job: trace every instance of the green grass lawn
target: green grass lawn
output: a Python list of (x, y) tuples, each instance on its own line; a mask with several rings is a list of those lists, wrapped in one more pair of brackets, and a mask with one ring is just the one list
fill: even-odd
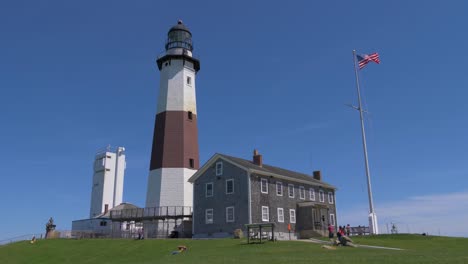
[[(353, 237), (357, 244), (373, 245), (400, 248), (406, 249), (404, 251), (343, 247), (339, 247), (335, 250), (326, 250), (317, 244), (295, 241), (268, 242), (263, 244), (246, 244), (244, 240), (227, 239), (211, 240), (127, 240), (120, 239), (112, 240), (105, 239), (83, 240), (62, 239), (52, 240), (39, 240), (35, 245), (28, 242), (20, 242), (0, 247), (0, 263), (26, 263), (30, 264), (41, 263), (204, 263), (288, 263), (292, 264), (305, 263), (416, 263), (468, 263), (468, 238), (455, 238), (412, 235), (379, 235), (381, 236)], [(171, 255), (171, 252), (177, 250), (177, 245), (187, 245), (188, 251), (177, 255)]]

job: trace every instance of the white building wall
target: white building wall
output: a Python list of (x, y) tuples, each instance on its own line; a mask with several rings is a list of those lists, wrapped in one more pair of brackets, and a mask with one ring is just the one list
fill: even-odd
[(104, 175), (104, 171), (97, 172), (95, 171), (93, 176), (92, 189), (91, 199), (90, 214), (90, 218), (94, 217), (100, 214), (101, 212), (103, 200), (103, 191)]
[[(108, 219), (94, 218), (95, 219), (90, 219), (78, 220), (72, 221), (72, 232), (79, 232), (77, 231), (84, 232), (107, 233), (109, 233), (111, 229), (112, 221)], [(101, 225), (102, 221), (107, 223), (105, 225)]]
[(120, 153), (119, 160), (120, 161), (116, 162), (117, 155), (115, 153), (107, 151), (96, 155), (94, 165), (94, 170), (91, 200), (90, 215), (90, 219), (104, 212), (106, 203), (109, 210), (122, 202), (123, 187), (125, 164), (125, 156), (122, 147), (117, 149), (122, 149)]
[(114, 207), (113, 202), (114, 195), (115, 173), (115, 168), (116, 156), (115, 154), (110, 152), (106, 152), (106, 162), (104, 178), (103, 187), (103, 197), (101, 207), (101, 211), (99, 214), (103, 212), (105, 208), (105, 204), (109, 205), (108, 206), (108, 210)]
[(122, 147), (118, 147), (120, 148), (117, 148), (116, 156), (115, 177), (115, 183), (113, 194), (113, 206), (111, 207), (114, 207), (122, 203), (123, 194), (124, 178), (124, 173), (126, 166), (125, 153), (125, 149)]
[(182, 168), (162, 168), (150, 171), (146, 204), (146, 207), (175, 206), (193, 206), (193, 185), (187, 181), (197, 170)]
[[(184, 67), (182, 60), (173, 60), (166, 66), (164, 62), (160, 74), (160, 89), (158, 99), (158, 103), (157, 114), (166, 111), (190, 111), (194, 114), (197, 114), (196, 104), (195, 75), (195, 71), (186, 66), (192, 65), (188, 61)], [(187, 83), (187, 77), (190, 77), (190, 84)]]

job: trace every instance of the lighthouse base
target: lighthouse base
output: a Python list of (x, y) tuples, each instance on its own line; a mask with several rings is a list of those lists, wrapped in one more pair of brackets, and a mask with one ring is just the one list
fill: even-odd
[(148, 182), (148, 186), (146, 202), (146, 207), (178, 206), (192, 207), (193, 203), (193, 185), (187, 181), (197, 170), (195, 170), (184, 168), (161, 168), (150, 171)]

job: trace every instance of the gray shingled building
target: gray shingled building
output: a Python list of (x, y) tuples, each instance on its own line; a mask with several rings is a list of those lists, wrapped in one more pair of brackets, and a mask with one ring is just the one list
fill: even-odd
[[(316, 170), (312, 176), (264, 164), (261, 156), (255, 149), (252, 161), (217, 153), (188, 180), (193, 184), (193, 238), (220, 237), (230, 237), (237, 228), (246, 231), (245, 225), (256, 223), (275, 223), (275, 235), (276, 239), (302, 238), (323, 235), (329, 224), (336, 225), (335, 187), (322, 181), (321, 172)], [(292, 230), (289, 234), (288, 224)]]

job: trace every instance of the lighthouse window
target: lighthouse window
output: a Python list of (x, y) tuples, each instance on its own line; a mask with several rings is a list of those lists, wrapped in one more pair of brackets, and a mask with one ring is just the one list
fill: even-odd
[(191, 120), (193, 119), (193, 115), (191, 111), (189, 111), (188, 114), (188, 119)]
[(187, 77), (187, 81), (186, 79), (187, 82), (187, 85), (191, 85), (191, 77)]
[(190, 168), (194, 168), (194, 159), (189, 159), (189, 162)]

